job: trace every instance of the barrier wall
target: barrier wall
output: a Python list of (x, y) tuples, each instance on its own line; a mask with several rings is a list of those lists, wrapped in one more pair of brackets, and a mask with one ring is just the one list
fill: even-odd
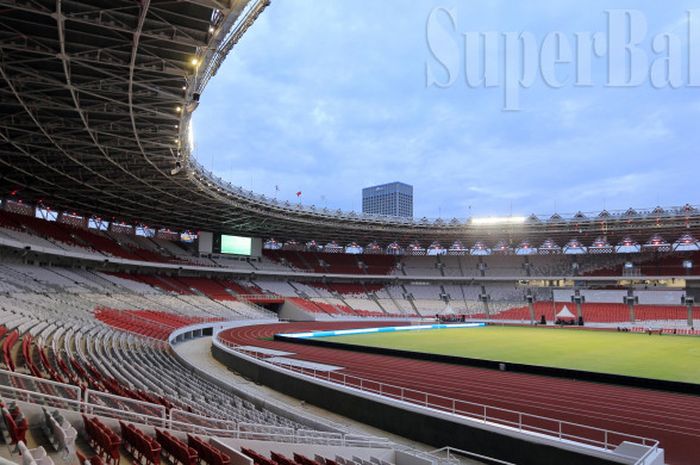
[(524, 465), (562, 464), (573, 465), (607, 465), (630, 462), (615, 456), (611, 452), (577, 443), (532, 436), (526, 439), (524, 434), (516, 429), (489, 425), (472, 419), (462, 418), (442, 412), (423, 409), (383, 396), (353, 390), (319, 380), (312, 382), (304, 377), (266, 364), (262, 364), (250, 357), (232, 351), (216, 343), (212, 347), (212, 354), (216, 359), (254, 381), (283, 393), (383, 430), (437, 447), (447, 445)]

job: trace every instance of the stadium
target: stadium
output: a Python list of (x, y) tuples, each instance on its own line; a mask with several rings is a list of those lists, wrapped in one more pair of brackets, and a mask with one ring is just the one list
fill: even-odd
[(449, 219), (403, 218), (358, 213), (275, 200), (228, 183), (202, 166), (192, 154), (191, 119), (209, 82), (269, 4), (269, 0), (91, 1), (0, 0), (0, 365), (3, 447), (0, 462), (17, 464), (326, 465), (582, 464), (689, 465), (700, 463), (700, 206), (693, 205), (542, 215)]

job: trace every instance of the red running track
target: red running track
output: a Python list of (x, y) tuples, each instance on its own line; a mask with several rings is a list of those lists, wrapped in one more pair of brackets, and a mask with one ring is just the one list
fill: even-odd
[[(371, 380), (396, 385), (471, 402), (484, 404), (659, 440), (666, 453), (666, 462), (673, 465), (700, 465), (700, 396), (696, 396), (526, 374), (514, 373), (442, 363), (407, 359), (400, 357), (370, 354), (276, 341), (262, 340), (280, 332), (284, 332), (381, 326), (379, 322), (307, 322), (300, 323), (263, 325), (231, 329), (221, 334), (224, 339), (237, 344), (271, 348), (294, 353), (296, 358), (344, 367), (345, 373)], [(393, 322), (386, 325), (397, 325)]]

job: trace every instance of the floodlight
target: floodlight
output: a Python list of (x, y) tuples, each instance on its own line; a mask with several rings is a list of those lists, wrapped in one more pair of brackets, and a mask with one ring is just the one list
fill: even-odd
[(475, 225), (481, 225), (485, 226), (490, 225), (507, 225), (522, 224), (528, 219), (523, 216), (510, 216), (508, 217), (492, 217), (476, 218), (472, 218), (471, 223)]
[(170, 172), (172, 176), (174, 176), (180, 173), (182, 169), (182, 164), (180, 161), (176, 161), (175, 163), (175, 167)]

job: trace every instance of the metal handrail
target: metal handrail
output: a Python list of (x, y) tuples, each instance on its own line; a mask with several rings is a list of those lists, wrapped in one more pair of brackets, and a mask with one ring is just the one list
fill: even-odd
[[(59, 397), (61, 398), (71, 400), (80, 401), (82, 396), (81, 389), (77, 386), (72, 385), (36, 377), (29, 375), (17, 372), (0, 369), (0, 376), (6, 376), (10, 379), (20, 379), (35, 383), (41, 386), (45, 386), (56, 387), (73, 393), (74, 397)], [(0, 386), (3, 389), (12, 389), (12, 386)], [(35, 391), (25, 391), (28, 392), (37, 392)], [(20, 390), (22, 388), (14, 388)]]
[[(95, 402), (91, 402), (90, 399), (101, 400), (105, 402), (109, 400), (126, 405), (130, 405), (145, 409), (154, 412), (158, 412), (158, 416), (150, 414), (148, 415), (152, 417), (165, 419), (167, 417), (165, 406), (137, 399), (128, 398), (105, 392), (86, 389), (84, 396), (84, 403), (87, 405), (102, 405)], [(137, 413), (142, 413), (132, 410), (128, 410)]]
[[(180, 412), (176, 409), (171, 410), (168, 415), (156, 416), (141, 412), (120, 408), (118, 404), (136, 403), (140, 406), (159, 411), (164, 408), (163, 406), (116, 395), (88, 390), (90, 394), (100, 394), (116, 401), (117, 405), (102, 405), (88, 401), (89, 395), (69, 397), (14, 387), (9, 385), (0, 385), (0, 395), (6, 398), (56, 408), (68, 408), (69, 410), (118, 419), (127, 419), (134, 422), (179, 431), (193, 431), (211, 436), (306, 444), (349, 446), (371, 448), (392, 448), (393, 444), (386, 438), (363, 436), (348, 434), (339, 434), (339, 438), (329, 438), (326, 431), (318, 431), (319, 435), (314, 437), (315, 431), (307, 429), (295, 431), (291, 434), (281, 434), (270, 429), (274, 425), (246, 423), (249, 427), (258, 427), (262, 430), (269, 429), (265, 431), (250, 431), (239, 428), (233, 429), (215, 428), (174, 420), (173, 413)], [(0, 369), (0, 374), (11, 378), (21, 378), (38, 384), (45, 383), (70, 391), (79, 388), (75, 386)], [(223, 421), (212, 417), (211, 421)]]
[(247, 301), (252, 300), (277, 300), (284, 299), (284, 297), (278, 295), (272, 294), (237, 294), (233, 296), (233, 297), (239, 300)]
[[(487, 423), (495, 424), (516, 429), (520, 432), (540, 434), (560, 442), (571, 441), (601, 448), (609, 452), (619, 445), (610, 442), (611, 437), (628, 440), (649, 448), (647, 452), (640, 458), (615, 453), (620, 456), (636, 460), (633, 465), (645, 465), (647, 459), (659, 448), (659, 441), (644, 437), (527, 413), (443, 396), (400, 386), (327, 370), (321, 371), (312, 368), (290, 365), (283, 362), (271, 360), (264, 354), (245, 349), (239, 345), (217, 337), (215, 341), (235, 352), (288, 371), (322, 381), (334, 383), (345, 387), (386, 397), (419, 406)], [(588, 430), (602, 435), (602, 440), (595, 439), (565, 432), (567, 428)], [(553, 429), (524, 423), (528, 419), (536, 420), (542, 423), (552, 423), (557, 426)], [(481, 413), (459, 409), (460, 405), (473, 407)], [(493, 415), (497, 412), (518, 420), (510, 420)], [(435, 403), (435, 401), (446, 401), (448, 408), (443, 404)]]
[(436, 465), (440, 465), (443, 460), (439, 455), (444, 452), (447, 456), (447, 461), (451, 463), (452, 455), (462, 455), (471, 458), (501, 465), (516, 465), (516, 464), (475, 453), (452, 447), (444, 447), (439, 449), (418, 454), (417, 457), (427, 457), (437, 461)]

